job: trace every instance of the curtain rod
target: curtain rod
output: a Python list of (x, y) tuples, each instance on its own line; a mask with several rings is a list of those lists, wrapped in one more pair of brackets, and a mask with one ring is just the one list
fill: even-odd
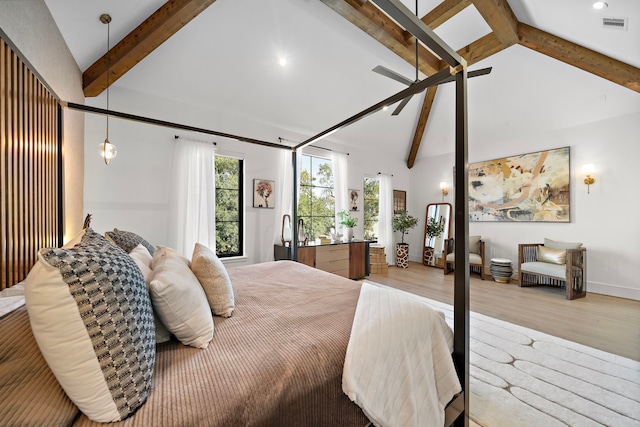
[(133, 121), (171, 128), (197, 132), (212, 135), (233, 139), (253, 144), (289, 150), (293, 150), (292, 147), (270, 142), (240, 136), (187, 125), (161, 120), (149, 118), (141, 116), (93, 107), (66, 101), (60, 101), (60, 105), (65, 108), (120, 118)]
[[(350, 153), (349, 152), (345, 152), (319, 146), (313, 145), (312, 148), (315, 148), (343, 154), (350, 155)], [(297, 143), (299, 142), (296, 141), (281, 137), (278, 137), (278, 138), (280, 142), (285, 141), (286, 141), (298, 144)]]
[(381, 172), (377, 172), (377, 175), (387, 175), (392, 177), (395, 175), (391, 174), (386, 174)]
[(217, 146), (217, 142), (193, 138), (176, 135), (174, 135), (174, 139), (183, 139), (188, 141), (206, 143), (211, 143), (215, 146)]

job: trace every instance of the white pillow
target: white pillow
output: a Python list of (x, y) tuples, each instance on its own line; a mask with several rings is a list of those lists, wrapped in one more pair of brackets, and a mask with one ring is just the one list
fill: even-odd
[(214, 326), (210, 308), (204, 291), (189, 267), (189, 261), (172, 249), (164, 247), (158, 247), (154, 254), (152, 263), (154, 275), (149, 285), (150, 293), (154, 308), (163, 323), (172, 334), (184, 344), (205, 349), (213, 338)]
[(480, 244), (481, 236), (469, 236), (469, 253), (472, 254), (476, 254), (480, 255)]
[[(153, 274), (151, 268), (152, 258), (145, 246), (141, 244), (134, 248), (129, 254), (140, 269), (143, 275), (148, 290)], [(171, 337), (171, 335), (154, 310), (154, 319), (156, 343), (161, 343), (169, 341)]]
[(234, 300), (234, 295), (231, 281), (224, 265), (214, 252), (206, 246), (196, 243), (192, 257), (191, 265), (191, 269), (204, 289), (207, 299), (213, 314), (225, 317), (230, 317), (235, 307)]
[(25, 291), (26, 303), (33, 334), (47, 363), (70, 399), (92, 420), (102, 422), (120, 421), (130, 415), (146, 401), (150, 387), (155, 359), (155, 342), (153, 318), (149, 296), (140, 270), (126, 253), (88, 228), (80, 243), (69, 249), (46, 248), (39, 251), (39, 260), (27, 276)]
[(146, 266), (150, 270), (152, 266), (152, 256), (146, 247), (142, 243), (139, 244), (129, 252), (129, 254), (139, 266), (142, 265)]
[(577, 249), (583, 246), (583, 243), (565, 242), (557, 241), (546, 238), (544, 240), (544, 246), (551, 249), (559, 249), (563, 250), (570, 249)]

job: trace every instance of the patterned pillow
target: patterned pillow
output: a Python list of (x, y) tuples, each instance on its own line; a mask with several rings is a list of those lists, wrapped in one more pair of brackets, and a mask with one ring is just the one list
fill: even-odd
[(155, 333), (150, 300), (141, 271), (129, 255), (92, 230), (88, 228), (80, 243), (69, 249), (47, 248), (39, 251), (39, 260), (26, 279), (25, 298), (33, 333), (47, 363), (69, 397), (91, 420), (102, 422), (120, 421), (133, 413), (147, 400), (155, 361)]
[(129, 253), (140, 244), (147, 248), (147, 249), (152, 256), (155, 250), (153, 246), (147, 241), (143, 238), (135, 233), (121, 230), (114, 228), (114, 230), (105, 232), (106, 238), (124, 250)]

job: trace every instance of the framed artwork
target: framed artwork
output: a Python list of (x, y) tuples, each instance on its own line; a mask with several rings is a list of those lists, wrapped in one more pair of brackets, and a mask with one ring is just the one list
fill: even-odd
[(349, 210), (353, 212), (361, 211), (360, 210), (360, 205), (362, 197), (361, 196), (361, 190), (351, 189), (348, 190), (349, 196)]
[(254, 179), (253, 182), (254, 189), (253, 194), (253, 208), (274, 208), (275, 204), (275, 196), (274, 192), (275, 186), (275, 181), (262, 179)]
[(393, 190), (393, 206), (394, 214), (397, 214), (401, 212), (406, 210), (406, 191), (398, 190)]
[(469, 164), (469, 221), (570, 222), (570, 147), (559, 148)]

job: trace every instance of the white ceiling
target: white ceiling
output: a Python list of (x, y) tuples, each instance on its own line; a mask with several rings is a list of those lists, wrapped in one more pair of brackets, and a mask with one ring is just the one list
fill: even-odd
[[(241, 117), (281, 128), (283, 137), (293, 137), (300, 141), (316, 134), (403, 89), (403, 85), (372, 72), (378, 63), (414, 79), (414, 68), (318, 0), (218, 0), (116, 82), (114, 86), (212, 110), (234, 112)], [(640, 111), (640, 94), (520, 46), (515, 45), (469, 68), (493, 67), (492, 74), (469, 80), (469, 119), (470, 145), (498, 139), (518, 138), (518, 134), (565, 128)], [(608, 9), (595, 11), (590, 0), (509, 0), (509, 4), (520, 21), (640, 68), (640, 0), (610, 0)], [(166, 0), (113, 0), (107, 1), (65, 0), (45, 0), (81, 70), (85, 70), (106, 52), (106, 28), (98, 19), (101, 13), (111, 14), (111, 46), (115, 44), (163, 4)], [(387, 150), (392, 146), (392, 155), (406, 159), (424, 95), (415, 96), (399, 116), (392, 117), (389, 112), (379, 112), (329, 137), (332, 141)], [(418, 158), (453, 152), (453, 85), (443, 85), (438, 91)], [(457, 50), (491, 31), (475, 8), (471, 6), (437, 29), (435, 33)], [(627, 32), (602, 29), (602, 16), (627, 17), (629, 23)], [(420, 17), (437, 5), (438, 0), (420, 0), (418, 11)], [(214, 129), (256, 138), (261, 135), (246, 135), (237, 129)], [(288, 62), (284, 68), (277, 64), (279, 56), (285, 56)], [(412, 11), (416, 4), (404, 2)]]

